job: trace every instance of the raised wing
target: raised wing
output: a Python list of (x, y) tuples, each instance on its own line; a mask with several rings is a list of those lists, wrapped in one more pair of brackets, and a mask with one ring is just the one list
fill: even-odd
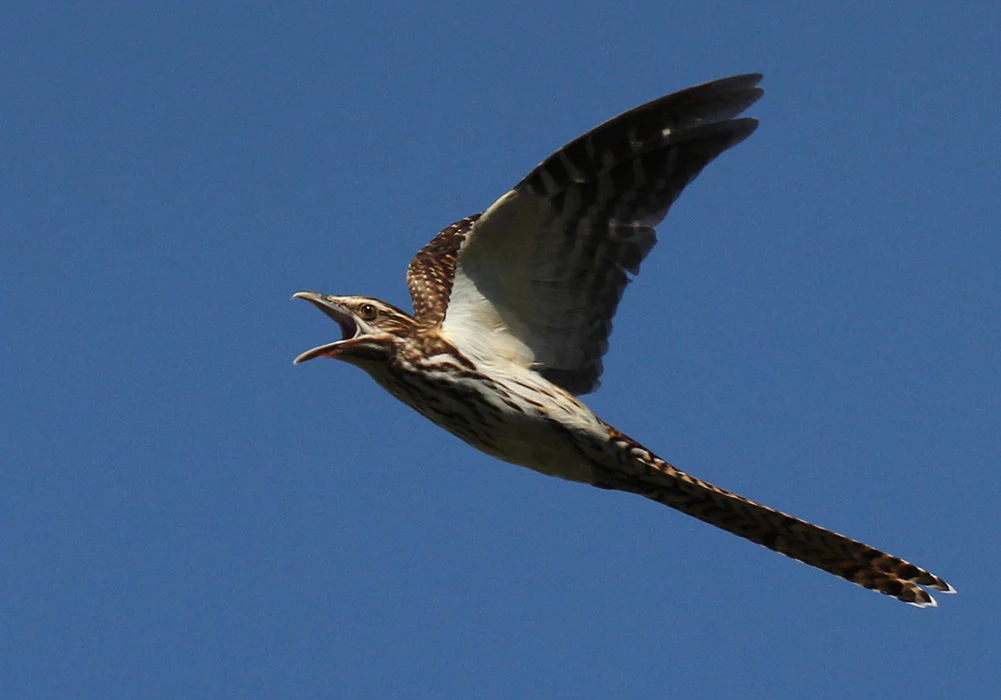
[(408, 267), (407, 282), (413, 303), (415, 320), (420, 324), (426, 326), (439, 325), (444, 319), (451, 292), (458, 253), (474, 223), (479, 219), (480, 215), (476, 214), (465, 218), (445, 228), (417, 253)]
[[(656, 242), (654, 229), (686, 185), (716, 156), (743, 140), (757, 127), (754, 119), (733, 119), (761, 96), (758, 73), (721, 79), (662, 97), (627, 112), (582, 135), (545, 160), (476, 220), (466, 219), (445, 230), (414, 259), (408, 277), (414, 294), (414, 280), (433, 279), (438, 286), (434, 316), (440, 315), (441, 301), (447, 301), (440, 332), (465, 353), (485, 359), (498, 355), (532, 368), (572, 393), (585, 394), (597, 388), (613, 317), (627, 281)], [(447, 271), (454, 274), (450, 290), (447, 286)]]

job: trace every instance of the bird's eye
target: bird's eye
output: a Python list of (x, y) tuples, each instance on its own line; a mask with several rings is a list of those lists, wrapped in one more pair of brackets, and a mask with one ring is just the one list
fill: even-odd
[(364, 321), (371, 321), (375, 319), (378, 314), (378, 310), (371, 304), (364, 304), (360, 309), (360, 314)]

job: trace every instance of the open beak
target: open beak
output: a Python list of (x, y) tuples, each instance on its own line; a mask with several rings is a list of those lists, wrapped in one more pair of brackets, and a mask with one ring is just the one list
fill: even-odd
[(301, 291), (293, 295), (292, 299), (299, 298), (304, 299), (310, 302), (338, 324), (343, 336), (341, 340), (315, 347), (301, 354), (293, 360), (293, 364), (299, 364), (320, 357), (335, 357), (343, 343), (354, 338), (358, 333), (358, 326), (352, 313), (327, 296), (312, 291)]

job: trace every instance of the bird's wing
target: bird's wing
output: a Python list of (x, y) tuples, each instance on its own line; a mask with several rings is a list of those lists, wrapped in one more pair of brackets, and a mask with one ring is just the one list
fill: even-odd
[(463, 219), (445, 228), (417, 253), (408, 267), (407, 282), (413, 303), (415, 320), (427, 327), (441, 325), (449, 302), (458, 254), (470, 231), (481, 215), (477, 214)]
[[(721, 79), (656, 99), (620, 115), (577, 138), (546, 159), (478, 218), (465, 219), (443, 231), (412, 261), (408, 277), (419, 321), (422, 313), (441, 321), (441, 334), (464, 353), (487, 360), (501, 357), (531, 368), (572, 393), (581, 395), (597, 388), (613, 316), (626, 285), (656, 241), (655, 228), (686, 185), (716, 156), (745, 139), (758, 125), (754, 119), (734, 119), (761, 96), (760, 74), (748, 74)], [(428, 297), (429, 282), (435, 293)]]

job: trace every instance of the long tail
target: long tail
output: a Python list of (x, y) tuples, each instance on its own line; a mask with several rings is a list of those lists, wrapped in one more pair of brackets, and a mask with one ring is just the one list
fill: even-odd
[(611, 440), (618, 462), (614, 468), (601, 468), (597, 486), (639, 494), (770, 549), (864, 587), (919, 607), (934, 607), (938, 603), (921, 586), (951, 594), (956, 590), (941, 578), (906, 561), (831, 531), (747, 499), (684, 473), (658, 457), (627, 436), (609, 427)]

